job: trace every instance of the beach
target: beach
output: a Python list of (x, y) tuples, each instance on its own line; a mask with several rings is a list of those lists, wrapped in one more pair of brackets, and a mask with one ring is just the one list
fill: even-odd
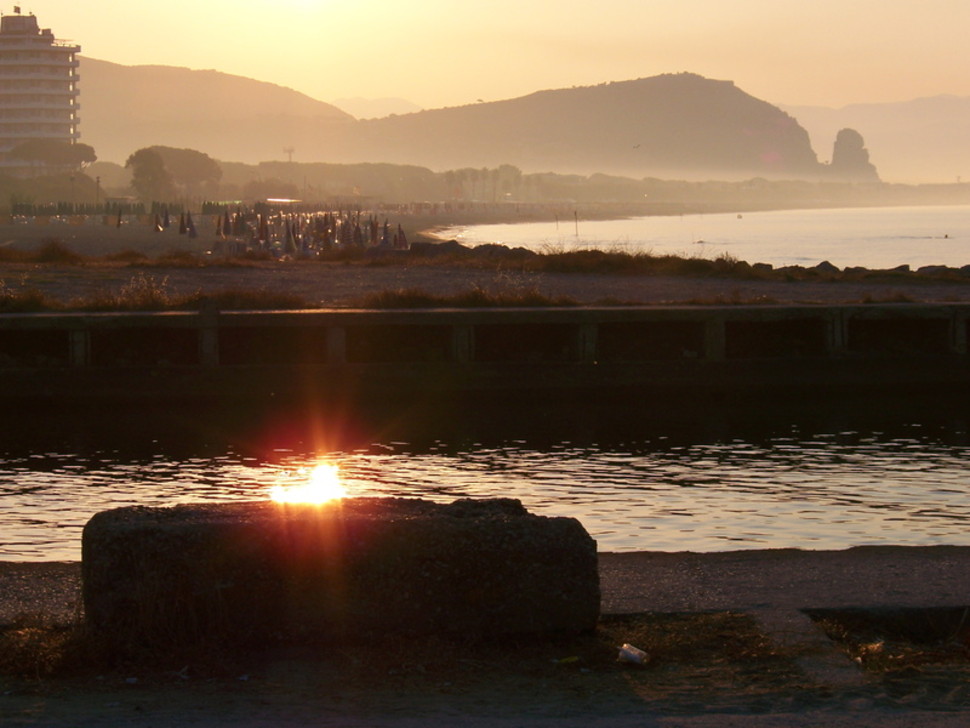
[[(445, 297), (478, 289), (500, 296), (530, 292), (553, 299), (567, 299), (578, 305), (673, 305), (688, 304), (773, 303), (952, 302), (970, 301), (970, 278), (944, 279), (901, 274), (841, 281), (824, 277), (797, 279), (704, 275), (682, 276), (634, 273), (556, 273), (523, 270), (513, 262), (465, 264), (406, 253), (376, 256), (354, 262), (240, 260), (207, 253), (219, 240), (200, 223), (200, 236), (194, 240), (171, 229), (158, 233), (148, 224), (132, 223), (119, 228), (109, 224), (0, 224), (0, 247), (33, 250), (54, 239), (79, 255), (98, 258), (133, 250), (146, 255), (148, 260), (87, 260), (79, 264), (0, 262), (0, 278), (6, 291), (33, 290), (63, 302), (116, 292), (136, 281), (147, 282), (173, 295), (238, 290), (290, 294), (317, 308), (362, 306), (369, 296), (387, 291), (416, 290)], [(407, 218), (409, 239), (414, 240), (435, 221), (428, 217)], [(157, 258), (179, 251), (192, 252), (196, 259), (185, 260)]]

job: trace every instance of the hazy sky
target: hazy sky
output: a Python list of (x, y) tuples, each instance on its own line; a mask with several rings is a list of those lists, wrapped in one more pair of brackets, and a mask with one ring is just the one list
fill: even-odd
[[(850, 103), (896, 101), (945, 93), (970, 96), (970, 2), (963, 0), (604, 0), (572, 3), (564, 0), (171, 0), (156, 3), (138, 0), (38, 0), (20, 4), (58, 37), (81, 43), (83, 55), (127, 65), (158, 64), (218, 70), (292, 87), (317, 99), (401, 97), (428, 108), (511, 98), (535, 91), (689, 71), (713, 78), (733, 80), (741, 89), (771, 103), (840, 106)], [(13, 13), (12, 1), (2, 12)]]

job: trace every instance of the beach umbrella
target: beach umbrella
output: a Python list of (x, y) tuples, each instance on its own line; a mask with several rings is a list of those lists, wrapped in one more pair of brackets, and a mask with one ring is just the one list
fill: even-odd
[(230, 217), (227, 209), (224, 213), (223, 222), (222, 228), (224, 235), (229, 235), (233, 234), (232, 226)]
[(397, 247), (404, 249), (408, 248), (408, 242), (404, 230), (399, 222), (397, 229)]
[(178, 234), (182, 235), (186, 234), (187, 230), (184, 211), (183, 213), (180, 213), (180, 217)]
[(186, 223), (187, 233), (190, 238), (197, 238), (197, 232), (192, 218), (190, 210), (186, 215)]
[(294, 254), (296, 250), (292, 228), (289, 222), (284, 222), (285, 232), (285, 236), (284, 251), (288, 254)]

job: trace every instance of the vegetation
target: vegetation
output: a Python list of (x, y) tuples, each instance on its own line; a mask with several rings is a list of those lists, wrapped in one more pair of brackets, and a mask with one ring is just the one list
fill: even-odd
[(166, 168), (162, 156), (152, 148), (143, 148), (130, 155), (124, 166), (132, 170), (132, 186), (142, 200), (173, 200), (176, 196), (174, 181), (172, 175)]
[(568, 297), (560, 297), (552, 298), (544, 295), (535, 289), (499, 291), (490, 291), (476, 286), (465, 292), (451, 295), (436, 295), (417, 289), (401, 289), (383, 292), (364, 297), (358, 303), (359, 307), (384, 309), (397, 308), (430, 308), (521, 307), (576, 306), (580, 302)]
[(58, 301), (33, 288), (12, 290), (0, 280), (0, 313), (91, 311), (101, 312), (124, 311), (196, 310), (213, 308), (223, 310), (296, 310), (314, 307), (311, 303), (300, 297), (283, 292), (272, 292), (261, 290), (228, 289), (209, 293), (196, 292), (188, 294), (174, 294), (169, 289), (166, 278), (158, 279), (148, 275), (140, 274), (133, 277), (116, 292), (101, 291), (85, 298), (68, 301)]
[(7, 156), (12, 159), (20, 160), (50, 167), (79, 169), (96, 161), (97, 157), (93, 148), (89, 145), (81, 143), (70, 143), (57, 140), (45, 139), (32, 139), (19, 144), (10, 151)]
[[(20, 285), (10, 285), (0, 277), (0, 312), (197, 310), (203, 308), (271, 310), (315, 308), (319, 303), (294, 294), (257, 289), (239, 289), (174, 292), (163, 271), (184, 268), (339, 265), (354, 266), (439, 266), (445, 268), (468, 267), (495, 271), (495, 279), (487, 286), (475, 285), (466, 290), (444, 295), (415, 288), (401, 287), (362, 297), (351, 304), (368, 308), (431, 308), (577, 306), (580, 302), (570, 297), (552, 297), (541, 293), (536, 283), (538, 274), (600, 274), (639, 276), (708, 277), (748, 280), (905, 283), (910, 282), (967, 282), (964, 271), (946, 268), (920, 273), (896, 270), (839, 269), (827, 266), (778, 268), (751, 265), (727, 256), (712, 259), (591, 250), (538, 254), (495, 246), (468, 249), (455, 243), (419, 248), (406, 253), (382, 256), (371, 250), (354, 248), (332, 250), (311, 261), (278, 261), (265, 252), (230, 258), (198, 254), (190, 251), (172, 251), (151, 259), (139, 251), (126, 250), (103, 257), (82, 256), (54, 238), (32, 251), (0, 247), (0, 264), (19, 265)], [(46, 275), (71, 277), (71, 267), (133, 270), (131, 278), (115, 292), (107, 289), (72, 300), (59, 300), (27, 283), (42, 270), (53, 270)], [(773, 303), (770, 297), (743, 297), (738, 294), (686, 301), (695, 305)], [(874, 298), (868, 295), (861, 303), (909, 302), (912, 298), (897, 292)], [(624, 300), (599, 301), (605, 305), (624, 305)], [(34, 266), (28, 274), (22, 266)]]

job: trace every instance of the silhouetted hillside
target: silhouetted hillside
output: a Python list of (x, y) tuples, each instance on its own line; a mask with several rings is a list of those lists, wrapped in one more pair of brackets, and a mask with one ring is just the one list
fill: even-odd
[(744, 179), (749, 177), (816, 178), (821, 171), (807, 134), (788, 114), (741, 91), (730, 81), (717, 81), (686, 73), (569, 89), (540, 91), (520, 98), (357, 121), (340, 109), (279, 86), (216, 72), (154, 66), (130, 67), (84, 58), (81, 67), (82, 140), (94, 147), (101, 160), (122, 162), (137, 148), (156, 145), (196, 149), (218, 159), (251, 163), (289, 158), (303, 162), (359, 163), (364, 162), (418, 165), (439, 170), (514, 165), (526, 172), (604, 173), (641, 177)]
[(200, 150), (215, 158), (250, 161), (287, 158), (283, 148), (295, 147), (307, 136), (316, 136), (323, 126), (352, 122), (353, 117), (332, 106), (285, 87), (210, 70), (200, 70), (163, 66), (129, 66), (83, 57), (80, 62), (81, 140), (94, 147), (99, 159), (123, 163), (131, 153), (141, 147), (159, 145)]
[(538, 92), (518, 99), (434, 110), (359, 122), (332, 139), (331, 161), (380, 161), (421, 164), (440, 169), (514, 164), (525, 171), (601, 172), (638, 176), (738, 179), (746, 176), (801, 177), (818, 175), (818, 164), (806, 132), (786, 113), (737, 89), (732, 82), (711, 80), (692, 74), (676, 74), (588, 87)]
[(864, 136), (867, 147), (875, 158), (881, 177), (889, 182), (918, 183), (934, 182), (949, 183), (970, 178), (970, 98), (944, 95), (898, 103), (858, 104), (836, 109), (822, 107), (790, 106), (785, 107), (809, 132), (814, 146), (823, 160), (830, 157), (837, 131), (846, 127), (856, 129)]

